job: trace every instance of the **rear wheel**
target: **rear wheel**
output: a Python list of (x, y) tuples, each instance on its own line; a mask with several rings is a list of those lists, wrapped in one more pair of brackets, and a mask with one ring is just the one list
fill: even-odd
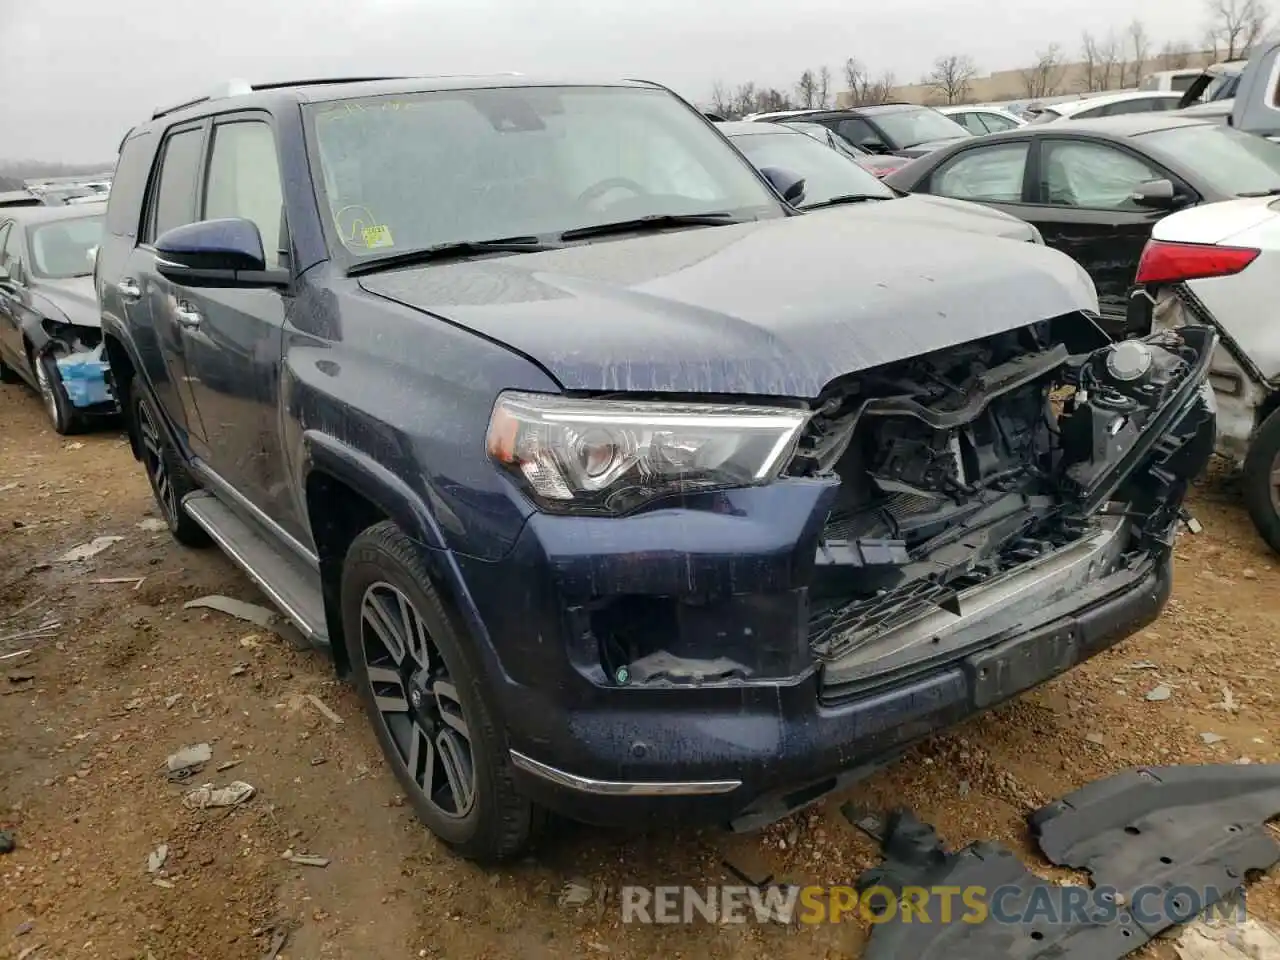
[(182, 509), (182, 498), (198, 488), (186, 466), (170, 444), (160, 426), (159, 416), (152, 402), (135, 383), (132, 394), (132, 416), (137, 430), (142, 462), (158, 506), (175, 539), (186, 546), (199, 547), (207, 545), (210, 541), (209, 534)]
[(1273, 549), (1280, 553), (1280, 410), (1276, 410), (1266, 419), (1253, 438), (1245, 461), (1243, 475), (1243, 489), (1245, 504), (1258, 531)]
[(537, 811), (514, 787), (506, 745), (474, 660), (454, 632), (416, 546), (391, 522), (382, 522), (366, 530), (353, 541), (343, 566), (341, 592), (343, 630), (353, 674), (383, 751), (422, 822), (443, 841), (466, 858), (492, 863), (519, 855), (532, 837)]
[(33, 366), (41, 399), (55, 432), (65, 436), (76, 432), (81, 425), (81, 420), (67, 394), (54, 355), (46, 352), (34, 358)]

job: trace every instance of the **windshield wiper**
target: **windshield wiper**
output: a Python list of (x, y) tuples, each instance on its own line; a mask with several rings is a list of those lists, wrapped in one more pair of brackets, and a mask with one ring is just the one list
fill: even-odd
[(680, 226), (719, 225), (746, 222), (727, 212), (714, 212), (697, 214), (667, 214), (651, 215), (623, 221), (589, 226), (568, 230), (558, 235), (561, 241), (569, 241), (619, 233)]
[(348, 270), (348, 275), (359, 275), (379, 270), (449, 258), (492, 253), (525, 253), (561, 249), (561, 244), (547, 242), (537, 237), (530, 236), (481, 241), (463, 241), (444, 243), (369, 259), (352, 265)]
[(1237, 195), (1242, 198), (1254, 198), (1280, 195), (1280, 187), (1274, 187), (1267, 190), (1244, 192)]
[(808, 204), (802, 204), (799, 208), (805, 211), (860, 202), (885, 200), (893, 198), (881, 195), (861, 194), (847, 194)]

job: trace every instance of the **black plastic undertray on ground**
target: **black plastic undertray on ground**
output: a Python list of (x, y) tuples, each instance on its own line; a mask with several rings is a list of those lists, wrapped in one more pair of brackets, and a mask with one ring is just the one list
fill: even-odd
[(1280, 846), (1264, 824), (1280, 814), (1280, 765), (1145, 768), (1126, 772), (1089, 785), (1034, 812), (1030, 818), (1031, 829), (1046, 857), (1054, 864), (1089, 871), (1093, 886), (1086, 904), (1064, 909), (1068, 892), (1031, 874), (1011, 851), (996, 843), (982, 842), (948, 853), (933, 829), (903, 811), (891, 816), (883, 836), (884, 862), (859, 877), (858, 888), (884, 887), (899, 896), (905, 887), (983, 889), (988, 895), (1003, 888), (998, 911), (1004, 923), (990, 911), (982, 923), (966, 922), (964, 902), (956, 895), (949, 923), (942, 923), (936, 896), (929, 899), (929, 923), (916, 916), (904, 923), (901, 908), (873, 928), (865, 960), (911, 957), (915, 960), (1038, 960), (1117, 960), (1147, 943), (1161, 931), (1188, 920), (1244, 884), (1251, 871), (1267, 869), (1280, 860)]

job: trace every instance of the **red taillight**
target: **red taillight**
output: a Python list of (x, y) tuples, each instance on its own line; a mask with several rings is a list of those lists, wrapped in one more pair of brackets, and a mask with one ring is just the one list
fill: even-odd
[(1259, 249), (1201, 244), (1178, 243), (1150, 240), (1146, 244), (1139, 262), (1135, 283), (1139, 285), (1160, 285), (1190, 280), (1233, 275), (1245, 269), (1260, 253)]

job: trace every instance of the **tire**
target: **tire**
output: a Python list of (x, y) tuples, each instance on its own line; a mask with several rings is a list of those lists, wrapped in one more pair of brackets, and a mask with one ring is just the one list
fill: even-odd
[[(382, 749), (421, 822), (457, 854), (480, 863), (496, 863), (524, 853), (541, 821), (541, 812), (515, 789), (507, 748), (475, 660), (456, 633), (431, 581), (429, 571), (417, 548), (393, 522), (382, 522), (363, 531), (351, 544), (342, 568), (341, 605), (343, 630), (353, 676)], [(470, 785), (459, 786), (470, 775)]]
[(130, 394), (132, 423), (137, 431), (142, 462), (156, 502), (175, 540), (188, 547), (205, 547), (212, 541), (208, 533), (182, 509), (182, 498), (199, 488), (180, 456), (172, 447), (160, 425), (159, 413), (142, 388), (135, 384)]
[(1259, 533), (1276, 552), (1280, 553), (1280, 410), (1276, 410), (1265, 420), (1251, 441), (1244, 465), (1242, 481), (1245, 505)]
[(82, 426), (82, 419), (72, 405), (64, 387), (55, 357), (48, 352), (33, 357), (32, 365), (36, 376), (41, 401), (56, 433), (65, 436), (77, 433)]

